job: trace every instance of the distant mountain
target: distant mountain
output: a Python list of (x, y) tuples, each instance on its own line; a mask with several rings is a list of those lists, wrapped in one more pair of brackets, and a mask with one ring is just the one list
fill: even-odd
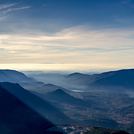
[(125, 69), (127, 70), (123, 70), (115, 71), (107, 72), (100, 74), (96, 75), (96, 79), (92, 84), (93, 86), (97, 86), (104, 87), (102, 86), (112, 87), (116, 87), (127, 88), (132, 89), (130, 88), (134, 89), (134, 69), (127, 69), (129, 70)]
[(83, 87), (87, 89), (92, 89), (94, 87), (97, 89), (101, 88), (105, 87), (104, 88), (108, 87), (109, 88), (116, 88), (133, 89), (134, 87), (134, 69), (125, 69), (127, 70), (122, 70), (106, 72), (105, 73), (89, 75), (85, 74), (75, 73), (68, 75), (66, 81), (68, 81), (68, 83), (70, 83), (74, 85), (74, 87), (78, 88), (80, 87), (78, 86)]
[(84, 84), (90, 83), (89, 82), (90, 78), (91, 80), (91, 75), (79, 73), (74, 73), (67, 75), (67, 78), (66, 76), (67, 81), (71, 81), (70, 82), (72, 81), (72, 83), (76, 83), (77, 84), (78, 83), (83, 85)]
[[(43, 116), (38, 113), (40, 112), (35, 111), (35, 109), (27, 104), (25, 103), (28, 101), (22, 101), (23, 97), (24, 93), (27, 94), (25, 99), (28, 99), (28, 94), (30, 94), (31, 93), (20, 91), (20, 95), (19, 94), (20, 86), (16, 94), (14, 96), (14, 91), (10, 91), (13, 90), (17, 90), (18, 85), (14, 85), (9, 83), (1, 83), (0, 88), (0, 133), (3, 134), (62, 134), (55, 126), (54, 124), (49, 121)], [(11, 89), (7, 89), (10, 85), (11, 87)], [(14, 89), (12, 89), (14, 87), (16, 88)], [(22, 98), (19, 96), (23, 96)], [(21, 90), (23, 90), (22, 88)], [(7, 88), (4, 88), (5, 87)]]
[(0, 70), (0, 81), (3, 82), (11, 82), (15, 83), (22, 82), (30, 82), (34, 80), (28, 77), (22, 73), (14, 70)]
[(56, 124), (62, 124), (70, 122), (70, 119), (66, 116), (57, 108), (52, 105), (48, 102), (40, 98), (28, 91), (23, 88), (19, 85), (18, 84), (14, 84), (5, 82), (6, 83), (0, 83), (0, 86), (7, 90), (9, 92), (13, 95), (15, 96), (25, 104), (29, 107), (31, 108), (38, 113), (52, 122)]
[(46, 93), (54, 91), (58, 89), (67, 90), (59, 86), (52, 84), (45, 84), (44, 86), (43, 84), (43, 89), (39, 89), (38, 92), (41, 93)]
[(83, 77), (88, 76), (88, 75), (76, 72), (71, 74), (70, 74), (66, 77), (71, 78), (79, 78)]
[(0, 70), (0, 82), (6, 82), (17, 83), (19, 84), (24, 88), (34, 91), (42, 92), (46, 92), (53, 91), (59, 88), (63, 88), (62, 87), (51, 84), (46, 84), (37, 80), (33, 79), (34, 78), (29, 77), (26, 75), (24, 73), (13, 70)]
[(0, 82), (5, 82), (18, 83), (25, 88), (31, 90), (36, 90), (41, 89), (44, 85), (44, 83), (36, 80), (32, 78), (26, 76), (24, 73), (13, 70), (0, 70)]
[[(61, 75), (63, 76), (56, 74), (56, 75), (48, 75), (49, 78), (48, 79), (46, 74), (44, 74), (34, 75), (34, 78), (45, 80), (46, 80), (48, 84), (50, 82), (52, 84), (58, 83), (55, 85), (57, 85), (66, 89), (73, 90), (81, 90), (85, 91), (89, 90), (93, 90), (93, 88), (98, 89), (104, 89), (108, 88), (108, 89), (112, 88), (129, 89), (133, 89), (134, 87), (134, 69), (125, 69), (123, 70), (111, 71), (98, 74), (90, 74), (92, 75), (79, 73), (74, 73), (67, 75)], [(54, 78), (52, 77), (54, 76)], [(57, 76), (57, 79), (56, 77)]]
[(73, 95), (71, 95), (67, 93), (61, 89), (57, 89), (59, 90), (56, 90), (52, 92), (46, 94), (45, 96), (47, 100), (51, 100), (55, 101), (59, 103), (62, 103), (60, 102), (72, 105), (81, 106), (81, 107), (85, 106), (89, 106), (86, 102), (82, 100), (72, 96)]
[(51, 84), (60, 86), (61, 87), (62, 85), (62, 88), (65, 83), (63, 83), (65, 78), (66, 74), (65, 74), (62, 72), (63, 73), (59, 72), (61, 73), (51, 72), (42, 72), (44, 71), (40, 72), (38, 71), (34, 71), (28, 72), (27, 71), (24, 73), (31, 77), (43, 82), (47, 84), (51, 83)]

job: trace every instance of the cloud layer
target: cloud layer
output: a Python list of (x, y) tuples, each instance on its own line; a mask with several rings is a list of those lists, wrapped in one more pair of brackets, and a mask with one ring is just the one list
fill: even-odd
[(131, 62), (134, 57), (133, 52), (134, 54), (134, 40), (133, 38), (134, 34), (133, 30), (127, 29), (121, 30), (123, 29), (113, 29), (97, 30), (81, 26), (77, 27), (72, 27), (58, 32), (54, 34), (49, 35), (44, 33), (38, 34), (37, 35), (33, 34), (0, 34), (0, 54), (1, 52), (0, 59), (1, 63), (5, 64), (9, 63), (22, 64), (20, 63), (29, 64), (82, 64), (99, 67), (112, 67), (116, 66), (125, 67), (129, 67), (134, 66), (134, 64)]

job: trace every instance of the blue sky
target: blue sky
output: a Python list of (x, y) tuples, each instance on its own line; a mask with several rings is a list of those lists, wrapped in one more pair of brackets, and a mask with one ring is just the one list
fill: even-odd
[(48, 70), (55, 70), (62, 69), (77, 70), (84, 69), (82, 70), (97, 69), (112, 69), (129, 68), (133, 68), (134, 64), (132, 62), (134, 55), (134, 31), (134, 0), (0, 0), (0, 54), (0, 68), (28, 69), (32, 69), (34, 65), (39, 65), (33, 69), (46, 69), (46, 65)]
[[(33, 25), (36, 25), (36, 28), (41, 28), (41, 25), (43, 28), (47, 28), (50, 25), (48, 32), (53, 31), (58, 29), (56, 27), (60, 28), (64, 28), (79, 25), (88, 25), (99, 28), (116, 27), (121, 27), (125, 28), (129, 27), (133, 27), (134, 23), (134, 0), (21, 0), (2, 0), (0, 3), (3, 4), (17, 4), (9, 8), (12, 8), (29, 6), (29, 9), (22, 11), (19, 10), (8, 13), (8, 16), (10, 16), (10, 23), (17, 23), (22, 24), (29, 23), (33, 22)], [(51, 25), (55, 25), (56, 26), (51, 28)], [(38, 27), (37, 23), (39, 23)], [(46, 27), (45, 26), (46, 23)]]

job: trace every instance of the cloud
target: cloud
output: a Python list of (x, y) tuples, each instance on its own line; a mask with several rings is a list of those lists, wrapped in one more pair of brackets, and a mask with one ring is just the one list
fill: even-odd
[(22, 10), (29, 9), (32, 7), (30, 6), (24, 6), (22, 7), (12, 7), (5, 10), (3, 10), (4, 15), (5, 14), (13, 12)]
[(30, 6), (22, 6), (18, 4), (20, 3), (11, 3), (7, 4), (0, 4), (0, 21), (2, 21), (6, 19), (9, 13), (15, 12), (23, 10), (29, 9), (32, 7)]
[[(120, 67), (124, 66), (127, 67), (134, 66), (132, 62), (134, 55), (134, 38), (133, 40), (134, 34), (133, 29), (94, 29), (81, 26), (73, 27), (62, 30), (56, 33), (50, 34), (41, 33), (36, 34), (0, 34), (0, 49), (4, 49), (5, 53), (0, 55), (0, 59), (1, 63), (6, 64), (12, 63), (19, 64), (56, 64), (73, 64), (84, 65), (88, 67), (91, 66), (98, 67), (98, 68), (103, 66), (104, 68), (109, 67)], [(4, 54), (4, 59), (3, 57)]]
[(11, 3), (9, 4), (0, 4), (0, 11), (2, 11), (8, 9), (17, 5), (17, 3)]

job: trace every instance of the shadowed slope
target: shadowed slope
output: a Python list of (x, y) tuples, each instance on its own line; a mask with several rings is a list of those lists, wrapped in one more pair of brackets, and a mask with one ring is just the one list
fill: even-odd
[(0, 83), (0, 87), (1, 86), (4, 88), (13, 95), (15, 96), (25, 104), (29, 107), (33, 109), (34, 111), (38, 112), (38, 113), (52, 122), (58, 124), (68, 123), (70, 121), (68, 117), (67, 117), (58, 109), (52, 105), (48, 102), (44, 100), (43, 100), (30, 92), (26, 90), (17, 84), (15, 84), (4, 82), (6, 83)]
[(62, 132), (49, 131), (49, 129), (51, 130), (55, 130), (52, 128), (55, 128), (55, 125), (54, 125), (42, 116), (30, 108), (21, 101), (15, 96), (4, 88), (0, 86), (0, 108), (1, 106), (0, 113), (0, 133), (3, 134), (59, 134)]

